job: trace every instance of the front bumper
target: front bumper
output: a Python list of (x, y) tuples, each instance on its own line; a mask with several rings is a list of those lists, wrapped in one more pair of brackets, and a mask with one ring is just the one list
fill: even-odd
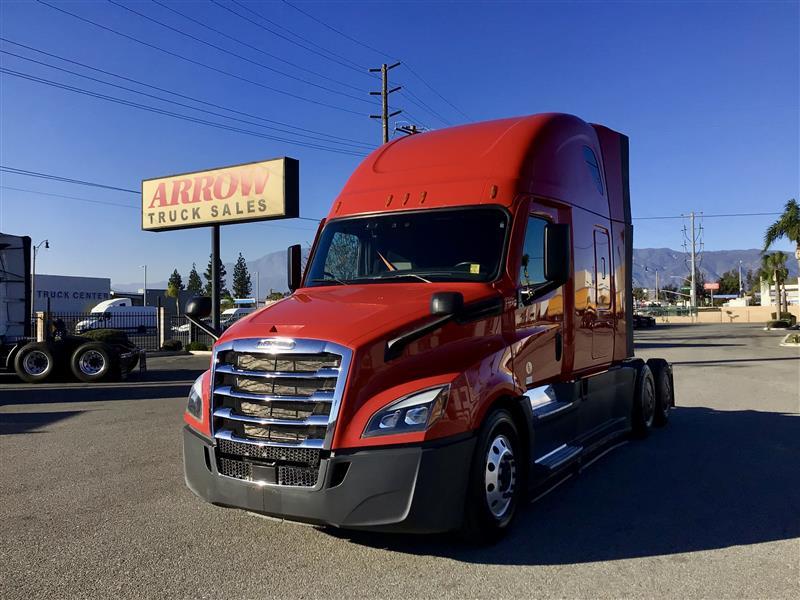
[(317, 489), (287, 486), (261, 485), (218, 475), (212, 444), (186, 426), (183, 431), (185, 480), (188, 486), (195, 494), (216, 505), (239, 508), (276, 517), (345, 528), (422, 533), (446, 531), (458, 528), (462, 522), (464, 502), (475, 441), (474, 437), (434, 444), (339, 452), (321, 460), (320, 472), (321, 486)]

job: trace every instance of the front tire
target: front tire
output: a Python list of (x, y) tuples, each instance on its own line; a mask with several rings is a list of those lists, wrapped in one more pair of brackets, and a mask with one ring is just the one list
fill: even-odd
[(14, 365), (15, 371), (18, 377), (27, 383), (41, 383), (46, 381), (53, 375), (56, 370), (56, 364), (53, 350), (47, 343), (41, 342), (30, 343), (21, 348), (14, 359)]
[(469, 542), (483, 544), (496, 542), (503, 537), (510, 527), (524, 491), (524, 472), (525, 458), (518, 431), (511, 414), (506, 409), (499, 409), (490, 413), (481, 427), (472, 462), (466, 501), (464, 520), (461, 531), (462, 537)]
[(78, 380), (89, 383), (110, 379), (116, 372), (116, 358), (107, 345), (99, 342), (91, 342), (79, 346), (73, 354), (70, 363), (70, 367), (73, 374)]

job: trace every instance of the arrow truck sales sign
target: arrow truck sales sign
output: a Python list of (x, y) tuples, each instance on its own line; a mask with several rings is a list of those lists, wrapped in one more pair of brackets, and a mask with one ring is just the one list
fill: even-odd
[(299, 162), (295, 159), (284, 157), (261, 162), (251, 163), (142, 181), (142, 229), (154, 231), (274, 219), (295, 218), (299, 216)]

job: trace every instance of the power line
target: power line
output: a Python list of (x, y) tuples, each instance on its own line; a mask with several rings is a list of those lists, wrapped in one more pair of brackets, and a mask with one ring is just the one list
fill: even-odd
[[(106, 70), (102, 69), (30, 46), (13, 41), (6, 38), (0, 37), (1, 41), (68, 63), (142, 86), (202, 104), (269, 123), (312, 134), (306, 137), (320, 136), (324, 138), (332, 138), (333, 141), (342, 140), (366, 147), (371, 149), (372, 145), (362, 141), (309, 129), (299, 126), (238, 110), (164, 88)], [(292, 131), (274, 128), (278, 131), (302, 136), (303, 134)], [(29, 57), (24, 60), (33, 60)]]
[[(73, 196), (52, 193), (10, 186), (0, 185), (0, 189), (23, 192), (43, 196), (74, 200), (89, 203), (136, 210), (140, 210), (140, 206), (116, 203)], [(272, 228), (280, 228), (294, 230), (311, 232), (316, 230), (312, 227), (296, 227), (289, 225), (279, 224), (273, 221), (269, 222), (262, 222), (261, 225), (266, 225)], [(296, 219), (319, 222), (319, 219), (299, 217)]]
[(0, 165), (0, 172), (6, 172), (14, 174), (44, 179), (86, 186), (130, 193), (138, 195), (142, 192), (135, 190), (77, 179), (70, 178), (12, 167)]
[(154, 3), (192, 22), (235, 42), (236, 43), (297, 69), (311, 74), (334, 83), (361, 92), (362, 88), (344, 82), (311, 69), (309, 69), (266, 51), (261, 48), (240, 40), (235, 37), (228, 34), (186, 14), (174, 8), (159, 0), (150, 0)]
[(132, 205), (115, 203), (111, 202), (59, 194), (45, 192), (34, 190), (3, 185), (0, 185), (0, 189), (24, 192), (46, 196), (68, 199), (90, 203), (105, 205), (123, 208), (128, 208), (137, 210), (141, 207)]
[(307, 142), (298, 141), (260, 133), (245, 129), (177, 113), (119, 98), (60, 83), (10, 69), (0, 68), (0, 72), (9, 75), (96, 98), (123, 105), (195, 123), (202, 124), (224, 130), (287, 143), (308, 148), (333, 152), (354, 156), (363, 156), (365, 154), (345, 149), (339, 149)]
[[(702, 218), (715, 218), (740, 217), (763, 216), (773, 216), (783, 214), (779, 212), (758, 212), (754, 213), (739, 213), (717, 214), (710, 214), (702, 213)], [(664, 216), (638, 217), (633, 217), (634, 220), (653, 220), (676, 219), (685, 219), (689, 215), (668, 215)]]
[[(295, 5), (287, 0), (282, 0), (285, 4), (326, 28), (351, 41), (361, 46), (379, 54), (388, 59), (396, 61), (397, 57), (389, 55), (384, 52), (357, 39), (332, 26)], [(434, 88), (425, 80), (405, 61), (404, 65), (408, 71), (429, 89), (452, 108), (468, 120), (473, 120)]]
[(188, 62), (238, 80), (243, 81), (270, 91), (289, 96), (307, 102), (363, 117), (363, 113), (328, 103), (307, 98), (249, 79), (195, 60), (140, 39), (71, 12), (58, 6), (53, 5), (43, 0), (36, 1), (54, 10), (61, 12), (79, 20), (115, 34), (142, 45)]
[[(367, 68), (327, 49), (299, 35), (267, 18), (260, 13), (235, 0), (230, 0), (235, 4), (261, 20), (266, 22), (304, 41), (304, 43), (300, 43), (272, 30), (269, 27), (252, 22), (251, 20), (230, 8), (215, 0), (209, 0), (214, 4), (223, 9), (261, 28), (286, 41), (315, 54), (327, 60), (338, 64), (363, 75), (369, 76)], [(322, 50), (324, 54), (310, 48), (303, 44), (306, 43)], [(328, 54), (336, 58), (330, 58)]]
[[(120, 3), (115, 0), (105, 0), (109, 3), (178, 34), (214, 49), (218, 51), (293, 80), (321, 89), (325, 91), (362, 102), (369, 102), (361, 97), (334, 89), (285, 72), (222, 47), (162, 22), (152, 17)], [(195, 20), (171, 8), (166, 7), (186, 19), (199, 23)], [(207, 25), (200, 23), (205, 27), (222, 35), (229, 36)], [(289, 94), (301, 99), (308, 100), (307, 98)], [(290, 93), (281, 91), (281, 93)]]
[[(200, 112), (248, 124), (267, 129), (274, 130), (292, 135), (297, 135), (321, 142), (334, 143), (360, 150), (370, 149), (372, 147), (365, 144), (331, 140), (324, 138), (302, 134), (234, 117), (221, 113), (200, 108), (144, 92), (125, 86), (109, 82), (41, 61), (37, 60), (4, 50), (0, 50), (0, 53), (6, 54), (27, 61), (92, 81), (165, 102)], [(49, 80), (38, 81), (43, 83)]]

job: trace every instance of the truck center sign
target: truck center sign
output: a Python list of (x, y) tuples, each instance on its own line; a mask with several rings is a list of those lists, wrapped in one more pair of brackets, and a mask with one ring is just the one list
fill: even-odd
[(271, 160), (142, 181), (142, 229), (154, 231), (274, 219), (299, 217), (299, 163), (295, 159), (283, 157)]

